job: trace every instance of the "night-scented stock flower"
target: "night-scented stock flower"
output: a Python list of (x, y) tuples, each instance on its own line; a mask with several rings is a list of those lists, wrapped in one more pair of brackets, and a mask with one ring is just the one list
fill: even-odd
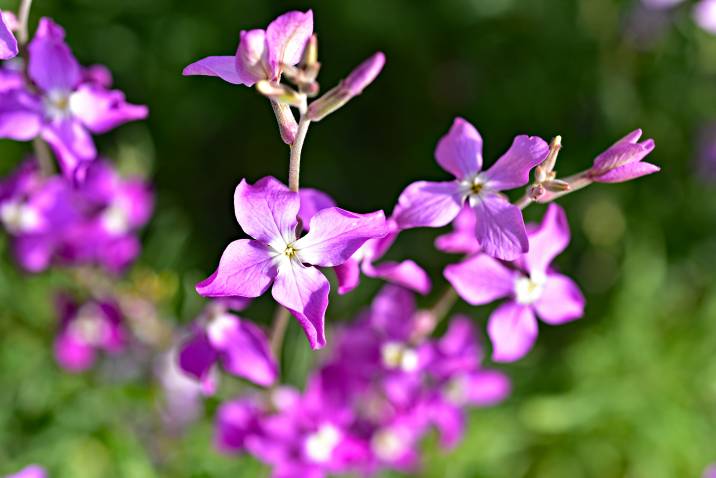
[(145, 106), (126, 103), (123, 93), (117, 90), (109, 90), (96, 82), (83, 78), (83, 70), (65, 42), (65, 31), (50, 18), (42, 18), (33, 39), (28, 46), (28, 59), (27, 74), (33, 84), (11, 89), (0, 94), (0, 137), (25, 141), (40, 137), (49, 143), (58, 158), (63, 173), (68, 177), (78, 181), (83, 180), (86, 168), (98, 155), (91, 135), (106, 132), (124, 123), (145, 118), (149, 112)]
[(6, 13), (0, 11), (0, 60), (6, 60), (15, 57), (18, 53), (18, 44), (16, 39), (11, 30), (10, 22), (8, 22), (9, 16), (6, 17)]
[(643, 132), (639, 129), (630, 133), (595, 158), (592, 168), (588, 172), (587, 177), (594, 182), (609, 183), (617, 183), (631, 180), (660, 171), (659, 167), (642, 160), (653, 151), (655, 144), (652, 139), (639, 142)]
[(501, 298), (511, 299), (498, 307), (490, 316), (487, 328), (493, 348), (492, 358), (496, 361), (508, 362), (520, 359), (532, 348), (538, 333), (536, 315), (544, 322), (551, 325), (559, 325), (582, 317), (585, 301), (577, 285), (569, 278), (556, 272), (550, 267), (552, 260), (566, 248), (571, 238), (565, 213), (558, 205), (550, 204), (540, 226), (529, 230), (530, 251), (516, 260), (513, 268), (485, 254), (479, 253), (458, 264), (447, 266), (444, 272), (446, 278), (465, 301), (473, 305), (483, 305)]
[(528, 250), (529, 246), (521, 211), (500, 192), (528, 184), (530, 170), (546, 158), (549, 148), (545, 141), (537, 137), (517, 136), (509, 150), (488, 170), (482, 172), (482, 138), (476, 129), (464, 119), (456, 118), (449, 132), (439, 141), (435, 153), (438, 164), (457, 179), (444, 182), (418, 181), (408, 186), (400, 196), (395, 216), (398, 226), (404, 229), (419, 227), (442, 227), (455, 219), (465, 203), (473, 208), (477, 217), (475, 232), (477, 240), (485, 253), (501, 259), (512, 260)]
[(289, 310), (298, 319), (313, 349), (325, 346), (324, 319), (328, 304), (329, 282), (317, 267), (334, 267), (347, 261), (366, 241), (386, 234), (385, 218), (382, 211), (366, 214), (357, 214), (335, 207), (329, 207), (318, 212), (311, 218), (306, 236), (297, 237), (297, 216), (300, 206), (300, 196), (272, 177), (266, 177), (251, 185), (244, 180), (237, 186), (234, 201), (235, 212), (239, 225), (254, 240), (242, 239), (232, 242), (223, 253), (216, 272), (196, 285), (198, 294), (208, 297), (221, 297), (234, 296), (251, 298), (261, 296), (273, 282), (272, 294), (275, 300)]

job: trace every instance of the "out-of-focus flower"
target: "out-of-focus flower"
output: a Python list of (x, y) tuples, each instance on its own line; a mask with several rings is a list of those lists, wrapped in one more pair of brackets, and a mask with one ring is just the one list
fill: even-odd
[(46, 472), (42, 466), (36, 465), (31, 465), (26, 467), (20, 471), (14, 474), (8, 475), (4, 478), (46, 478), (47, 476)]
[(127, 104), (123, 93), (117, 90), (107, 90), (105, 85), (95, 79), (88, 81), (83, 75), (83, 71), (64, 39), (64, 30), (48, 18), (43, 18), (28, 48), (29, 55), (28, 74), (33, 83), (33, 88), (23, 86), (0, 93), (0, 137), (24, 141), (40, 136), (49, 143), (58, 157), (63, 173), (70, 179), (83, 181), (88, 164), (96, 158), (97, 154), (91, 133), (100, 134), (129, 121), (144, 119), (148, 113), (146, 106)]
[(212, 393), (216, 382), (212, 375), (215, 363), (220, 362), (227, 371), (261, 386), (268, 387), (274, 384), (278, 375), (278, 366), (271, 353), (267, 337), (259, 327), (229, 312), (225, 307), (211, 304), (196, 322), (192, 334), (184, 343), (179, 353), (180, 368), (202, 382), (206, 392)]
[(185, 76), (198, 75), (219, 77), (230, 83), (251, 86), (262, 79), (278, 83), (285, 65), (294, 66), (300, 62), (306, 44), (313, 33), (313, 13), (310, 9), (306, 12), (292, 11), (280, 16), (270, 23), (266, 30), (257, 29), (246, 31), (241, 31), (239, 44), (235, 56), (210, 56), (189, 65), (182, 70)]
[(162, 405), (162, 417), (166, 426), (173, 431), (179, 431), (199, 417), (201, 409), (202, 398), (205, 392), (205, 385), (182, 370), (178, 364), (178, 351), (176, 347), (158, 356), (154, 372), (164, 391), (164, 399)]
[[(431, 286), (431, 281), (426, 272), (412, 260), (406, 260), (399, 262), (390, 261), (379, 264), (373, 264), (385, 255), (397, 238), (400, 231), (392, 217), (385, 220), (388, 233), (382, 238), (370, 239), (353, 254), (349, 260), (334, 268), (338, 281), (338, 294), (344, 294), (349, 292), (359, 285), (361, 272), (369, 277), (378, 278), (394, 283), (423, 294), (429, 293)], [(301, 206), (298, 215), (304, 226), (308, 225), (314, 214), (323, 209), (335, 206), (335, 202), (326, 194), (315, 189), (303, 188), (300, 192)]]
[(103, 351), (114, 355), (125, 349), (127, 337), (120, 310), (112, 300), (98, 301), (90, 301), (83, 304), (79, 304), (64, 296), (59, 299), (60, 330), (55, 340), (54, 348), (56, 361), (65, 369), (72, 372), (81, 372), (91, 367), (95, 363), (97, 351)]
[(297, 237), (297, 216), (300, 206), (300, 197), (274, 178), (265, 177), (252, 186), (244, 180), (238, 185), (235, 195), (235, 213), (241, 227), (253, 240), (242, 239), (232, 242), (223, 253), (216, 271), (209, 277), (196, 285), (197, 293), (207, 297), (219, 297), (234, 296), (251, 298), (261, 296), (273, 283), (272, 294), (275, 300), (288, 309), (298, 319), (313, 349), (325, 346), (324, 320), (328, 302), (329, 282), (317, 267), (334, 267), (343, 263), (369, 239), (384, 236), (386, 232), (384, 213), (380, 211), (368, 214), (357, 214), (334, 207), (323, 209), (312, 217), (308, 226), (309, 233), (302, 237)]
[(595, 158), (593, 165), (588, 174), (588, 178), (596, 182), (607, 183), (616, 183), (630, 180), (660, 171), (658, 166), (641, 161), (654, 150), (655, 144), (652, 138), (638, 143), (642, 133), (641, 129), (637, 129), (618, 141), (613, 145)]
[(716, 34), (716, 0), (701, 0), (694, 6), (693, 15), (694, 20), (701, 28), (710, 33)]
[(528, 250), (529, 246), (521, 211), (517, 206), (511, 204), (501, 191), (519, 187), (528, 184), (530, 170), (546, 158), (549, 148), (545, 141), (537, 137), (517, 136), (509, 150), (487, 171), (482, 172), (482, 138), (476, 129), (464, 119), (457, 117), (450, 130), (439, 142), (435, 154), (438, 164), (444, 169), (455, 176), (456, 180), (445, 182), (418, 181), (408, 186), (400, 196), (395, 216), (398, 226), (403, 229), (418, 227), (441, 227), (454, 220), (465, 203), (473, 208), (478, 219), (475, 228), (476, 237), (483, 251), (491, 256), (511, 261)]
[(695, 159), (696, 165), (696, 170), (699, 178), (704, 179), (708, 181), (712, 181), (716, 180), (716, 121), (705, 125), (699, 130), (697, 138), (697, 154)]
[(541, 225), (529, 231), (530, 251), (515, 262), (516, 270), (484, 254), (478, 254), (458, 264), (447, 266), (444, 275), (464, 300), (473, 305), (485, 304), (504, 297), (510, 297), (509, 301), (498, 307), (491, 315), (488, 324), (488, 331), (493, 347), (492, 358), (497, 361), (514, 361), (520, 359), (532, 348), (538, 333), (535, 312), (546, 324), (557, 325), (580, 318), (584, 310), (584, 299), (577, 285), (569, 278), (552, 270), (550, 266), (553, 259), (565, 249), (570, 239), (569, 229), (564, 211), (555, 204), (550, 204)]
[(0, 60), (6, 60), (15, 57), (18, 53), (18, 43), (12, 32), (14, 20), (14, 16), (8, 14), (4, 12), (0, 11)]
[(658, 9), (667, 9), (672, 8), (680, 4), (685, 0), (641, 0), (642, 4), (649, 8)]
[(712, 464), (714, 465), (711, 465), (705, 470), (702, 478), (716, 478), (716, 464)]

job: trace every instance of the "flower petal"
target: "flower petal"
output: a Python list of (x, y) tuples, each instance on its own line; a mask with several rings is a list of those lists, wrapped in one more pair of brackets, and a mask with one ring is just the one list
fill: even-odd
[[(236, 59), (234, 56), (209, 56), (190, 64), (183, 69), (182, 76), (207, 76), (218, 77), (232, 84), (246, 84), (243, 77), (237, 72)], [(252, 86), (252, 83), (246, 86)]]
[(520, 135), (515, 138), (509, 150), (503, 155), (498, 160), (485, 174), (489, 187), (497, 191), (512, 189), (526, 185), (529, 181), (530, 170), (545, 160), (549, 150), (549, 145), (541, 138), (534, 136)]
[(295, 230), (300, 203), (299, 195), (291, 191), (284, 185), (273, 177), (264, 177), (252, 186), (243, 179), (236, 189), (234, 197), (235, 212), (238, 223), (246, 233), (255, 239), (273, 246), (277, 251), (282, 252), (286, 245), (292, 243), (295, 239)]
[(199, 331), (183, 344), (179, 352), (178, 361), (180, 368), (197, 379), (202, 382), (208, 378), (211, 370), (216, 362), (218, 355), (208, 338), (207, 334), (203, 331)]
[(300, 202), (300, 206), (298, 216), (302, 223), (304, 231), (308, 231), (311, 219), (318, 211), (335, 206), (334, 200), (328, 195), (320, 190), (309, 188), (301, 188), (299, 192)]
[(274, 299), (289, 310), (299, 322), (307, 337), (312, 349), (322, 348), (326, 344), (324, 328), (325, 312), (328, 305), (329, 283), (325, 276), (315, 267), (307, 267), (294, 260), (290, 260), (281, 264), (272, 291)]
[(538, 333), (537, 321), (530, 307), (510, 301), (497, 308), (491, 315), (488, 321), (487, 330), (493, 347), (492, 360), (499, 362), (513, 362), (523, 357), (532, 348)]
[(88, 84), (80, 86), (70, 97), (70, 108), (73, 114), (77, 118), (93, 133), (104, 133), (126, 122), (144, 119), (149, 114), (146, 106), (126, 103), (124, 94), (117, 90), (109, 90)]
[(0, 60), (6, 60), (15, 57), (18, 53), (18, 46), (17, 41), (12, 33), (4, 21), (2, 12), (0, 12)]
[(320, 210), (311, 220), (309, 233), (294, 243), (302, 262), (327, 267), (333, 267), (345, 262), (369, 239), (383, 236), (387, 233), (385, 217), (382, 211), (365, 214), (357, 214), (335, 207)]
[(400, 195), (394, 216), (398, 226), (402, 229), (421, 227), (441, 227), (449, 223), (457, 216), (464, 201), (459, 185), (456, 181), (442, 182), (435, 182), (419, 181), (411, 184)]
[(473, 207), (475, 211), (477, 220), (476, 231), (476, 237), (483, 251), (489, 255), (504, 260), (513, 260), (529, 250), (529, 243), (521, 211), (518, 207), (513, 205), (505, 198), (498, 194), (488, 194), (481, 197)]
[(439, 165), (458, 179), (467, 179), (474, 175), (482, 169), (482, 153), (483, 141), (479, 133), (472, 124), (462, 118), (458, 117), (454, 121), (452, 126), (448, 133), (439, 140), (435, 153), (436, 159)]
[(547, 277), (541, 296), (534, 304), (538, 316), (545, 322), (552, 325), (557, 325), (571, 321), (582, 317), (584, 313), (585, 300), (578, 286), (569, 278), (563, 275), (554, 273), (550, 273)]
[(412, 260), (406, 260), (401, 262), (386, 262), (378, 265), (374, 265), (368, 261), (363, 262), (363, 273), (369, 277), (379, 278), (400, 286), (407, 288), (424, 295), (430, 292), (431, 288), (431, 282), (428, 273)]
[(243, 321), (231, 314), (222, 314), (212, 319), (207, 328), (208, 338), (213, 347), (222, 352), (222, 363), (227, 371), (251, 381), (260, 386), (268, 387), (274, 384), (278, 375), (278, 367), (271, 353), (268, 340), (263, 332), (251, 322)]
[(266, 58), (266, 44), (265, 39), (266, 31), (259, 29), (244, 31), (240, 32), (240, 40), (234, 60), (235, 71), (238, 76), (238, 82), (247, 86), (253, 86), (257, 81), (268, 78), (264, 62)]
[(619, 167), (593, 178), (594, 181), (604, 183), (618, 183), (628, 181), (636, 178), (655, 173), (660, 171), (660, 167), (646, 162), (635, 162)]
[(39, 134), (43, 120), (40, 101), (36, 96), (29, 93), (22, 89), (13, 89), (0, 94), (0, 138), (7, 138), (22, 141), (26, 141), (35, 138)]
[(95, 360), (95, 350), (90, 345), (75, 338), (70, 333), (62, 333), (56, 338), (54, 346), (55, 359), (62, 368), (71, 372), (81, 372), (91, 367)]
[(465, 205), (457, 216), (453, 222), (453, 231), (439, 236), (435, 240), (435, 246), (437, 249), (447, 253), (452, 253), (473, 254), (479, 252), (480, 245), (476, 237), (476, 223), (475, 210), (468, 205)]
[(277, 80), (280, 74), (282, 64), (295, 65), (300, 61), (306, 44), (313, 32), (313, 12), (309, 9), (307, 12), (293, 11), (283, 14), (270, 23), (266, 30), (266, 39), (268, 63), (272, 80)]
[(33, 39), (29, 45), (29, 56), (28, 73), (30, 77), (40, 88), (46, 92), (57, 90), (68, 92), (76, 87), (81, 78), (81, 71), (80, 66), (64, 39), (65, 31), (51, 19), (45, 17), (40, 20), (38, 28)]
[(554, 258), (566, 249), (570, 241), (570, 231), (566, 215), (563, 209), (556, 204), (552, 203), (548, 207), (539, 228), (528, 233), (529, 241), (529, 250), (523, 257), (527, 269), (530, 273), (545, 274)]
[(57, 156), (61, 168), (66, 178), (82, 181), (90, 162), (96, 158), (97, 152), (92, 137), (84, 127), (77, 121), (71, 118), (63, 120), (46, 125), (42, 131), (42, 138), (48, 142)]
[(352, 257), (342, 264), (335, 267), (334, 270), (338, 283), (338, 293), (342, 295), (350, 292), (356, 288), (360, 282), (360, 275), (361, 273), (360, 262), (357, 258)]
[(250, 298), (262, 295), (268, 288), (272, 281), (276, 277), (277, 271), (274, 258), (275, 254), (265, 245), (257, 241), (243, 239), (231, 242), (222, 255), (217, 269), (210, 277), (196, 284), (196, 291), (201, 295), (207, 297), (218, 297), (237, 296)]
[(497, 299), (509, 296), (514, 289), (515, 273), (493, 258), (484, 254), (478, 254), (457, 264), (448, 265), (444, 271), (444, 275), (461, 298), (472, 305), (480, 305), (489, 303)]
[(465, 392), (467, 403), (477, 406), (492, 406), (504, 400), (510, 394), (511, 386), (509, 378), (504, 374), (498, 371), (490, 370), (481, 370), (466, 375), (464, 378)]

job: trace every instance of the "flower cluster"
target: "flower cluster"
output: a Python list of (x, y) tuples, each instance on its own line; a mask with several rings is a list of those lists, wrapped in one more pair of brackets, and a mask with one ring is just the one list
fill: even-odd
[(335, 473), (373, 474), (385, 469), (412, 471), (420, 464), (418, 447), (422, 437), (433, 428), (439, 430), (442, 445), (449, 449), (459, 442), (465, 422), (465, 411), (468, 407), (493, 405), (503, 400), (509, 393), (510, 381), (501, 373), (480, 367), (481, 351), (472, 322), (467, 317), (455, 316), (444, 336), (438, 339), (426, 339), (421, 333), (422, 312), (417, 310), (412, 295), (404, 289), (388, 285), (378, 294), (369, 310), (361, 313), (355, 322), (342, 329), (328, 359), (308, 380), (307, 388), (302, 392), (286, 387), (274, 389), (264, 396), (248, 395), (223, 404), (217, 414), (216, 443), (220, 450), (229, 453), (248, 452), (273, 467), (274, 477), (312, 476), (319, 477)]

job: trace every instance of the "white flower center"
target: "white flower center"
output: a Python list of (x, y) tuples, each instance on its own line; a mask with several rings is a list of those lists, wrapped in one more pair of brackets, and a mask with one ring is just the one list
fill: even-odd
[(62, 120), (70, 116), (71, 116), (70, 99), (70, 92), (63, 90), (55, 89), (47, 92), (43, 99), (44, 110), (46, 117), (52, 121), (58, 120)]
[(404, 442), (396, 432), (388, 428), (379, 429), (372, 437), (371, 442), (371, 447), (374, 453), (382, 460), (388, 462), (394, 461), (400, 458), (403, 454), (405, 450)]
[(123, 234), (129, 231), (130, 227), (129, 216), (126, 209), (119, 204), (113, 203), (108, 208), (103, 211), (101, 219), (102, 225), (110, 234), (117, 235)]
[(522, 276), (515, 280), (514, 291), (516, 301), (520, 304), (526, 305), (531, 304), (538, 300), (542, 295), (544, 288), (544, 283), (546, 278), (541, 275), (534, 274), (531, 276)]
[(414, 349), (409, 347), (405, 344), (398, 342), (391, 341), (382, 345), (381, 350), (381, 355), (384, 367), (391, 369), (399, 369), (405, 372), (412, 372), (418, 369), (419, 359), (418, 353)]
[(75, 337), (88, 344), (94, 346), (100, 346), (109, 332), (107, 323), (100, 315), (101, 313), (95, 305), (89, 306), (83, 306), (80, 310), (76, 319), (72, 321), (69, 327), (69, 333)]
[(304, 444), (306, 455), (313, 461), (319, 463), (324, 463), (330, 460), (334, 450), (340, 440), (340, 432), (335, 426), (328, 424), (323, 424), (318, 430), (307, 437)]
[(0, 206), (0, 219), (8, 231), (15, 234), (27, 232), (37, 227), (40, 222), (40, 217), (36, 210), (25, 203), (18, 201), (8, 201)]
[(488, 189), (486, 180), (482, 174), (476, 174), (473, 178), (464, 180), (460, 182), (460, 190), (464, 198), (468, 200), (471, 207), (473, 207), (481, 201), (481, 198)]
[(221, 343), (226, 342), (226, 338), (231, 329), (233, 329), (236, 325), (234, 316), (224, 313), (226, 314), (220, 314), (212, 318), (206, 328), (207, 334), (213, 343)]

